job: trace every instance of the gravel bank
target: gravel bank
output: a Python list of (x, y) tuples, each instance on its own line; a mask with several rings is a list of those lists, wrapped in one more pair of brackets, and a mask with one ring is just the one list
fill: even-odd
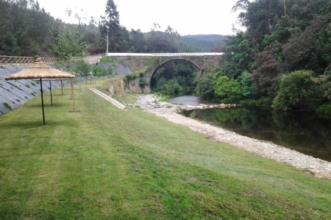
[(210, 138), (223, 143), (227, 143), (234, 146), (256, 154), (265, 158), (270, 159), (287, 164), (296, 168), (310, 173), (317, 177), (322, 178), (331, 179), (331, 163), (284, 147), (279, 145), (251, 138), (214, 126), (210, 125), (207, 123), (185, 117), (177, 113), (175, 106), (167, 103), (158, 102), (156, 98), (152, 95), (146, 95), (139, 98), (137, 102), (137, 105), (146, 111), (154, 114), (160, 117), (162, 117), (173, 123), (185, 126), (196, 132), (203, 134)]

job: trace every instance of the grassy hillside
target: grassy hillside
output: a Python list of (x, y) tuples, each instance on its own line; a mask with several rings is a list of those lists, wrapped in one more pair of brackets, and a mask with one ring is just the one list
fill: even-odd
[[(264, 159), (224, 144), (217, 143), (187, 129), (173, 124), (137, 109), (123, 111), (113, 108), (110, 104), (84, 88), (78, 92), (77, 106), (81, 112), (77, 113), (69, 112), (70, 107), (69, 96), (55, 96), (55, 106), (46, 108), (48, 126), (40, 126), (40, 116), (39, 99), (35, 99), (24, 107), (14, 111), (0, 118), (0, 219), (180, 219), (237, 219), (241, 218), (252, 219), (331, 219), (331, 181), (321, 180), (287, 166)], [(125, 100), (131, 103), (135, 97), (129, 96)]]

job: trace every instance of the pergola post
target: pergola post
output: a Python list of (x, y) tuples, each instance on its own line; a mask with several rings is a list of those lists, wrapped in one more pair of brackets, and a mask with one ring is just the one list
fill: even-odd
[(61, 88), (62, 96), (64, 95), (63, 86), (63, 82), (64, 81), (60, 80), (61, 84)]
[(74, 91), (74, 87), (73, 80), (71, 80), (71, 92), (72, 106), (72, 111), (70, 112), (76, 112), (75, 103)]
[(52, 81), (51, 80), (49, 81), (50, 87), (50, 93), (51, 101), (51, 105), (53, 105), (53, 100), (52, 87)]
[(46, 124), (45, 119), (44, 103), (43, 90), (43, 85), (42, 78), (40, 78), (40, 84), (41, 98), (42, 110), (43, 124), (44, 125)]

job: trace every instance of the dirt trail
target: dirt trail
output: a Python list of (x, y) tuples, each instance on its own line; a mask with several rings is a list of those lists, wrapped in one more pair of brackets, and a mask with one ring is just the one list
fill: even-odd
[(189, 118), (177, 113), (176, 107), (168, 103), (159, 102), (155, 96), (151, 95), (140, 96), (136, 104), (146, 111), (154, 114), (176, 124), (185, 126), (196, 132), (206, 135), (210, 138), (223, 143), (227, 143), (236, 147), (256, 154), (260, 156), (293, 166), (299, 169), (310, 173), (317, 177), (322, 178), (331, 179), (331, 163), (284, 147), (279, 145), (247, 137), (200, 121)]

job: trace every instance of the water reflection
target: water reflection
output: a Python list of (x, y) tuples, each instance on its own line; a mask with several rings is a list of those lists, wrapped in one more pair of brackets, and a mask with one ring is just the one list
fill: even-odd
[(287, 113), (256, 109), (238, 108), (239, 109), (218, 110), (220, 109), (206, 110), (200, 110), (183, 113), (187, 116), (203, 120), (236, 132), (243, 135), (276, 143), (301, 152), (307, 154), (326, 160), (331, 161), (331, 122), (320, 118), (313, 113), (301, 112), (297, 112)]

